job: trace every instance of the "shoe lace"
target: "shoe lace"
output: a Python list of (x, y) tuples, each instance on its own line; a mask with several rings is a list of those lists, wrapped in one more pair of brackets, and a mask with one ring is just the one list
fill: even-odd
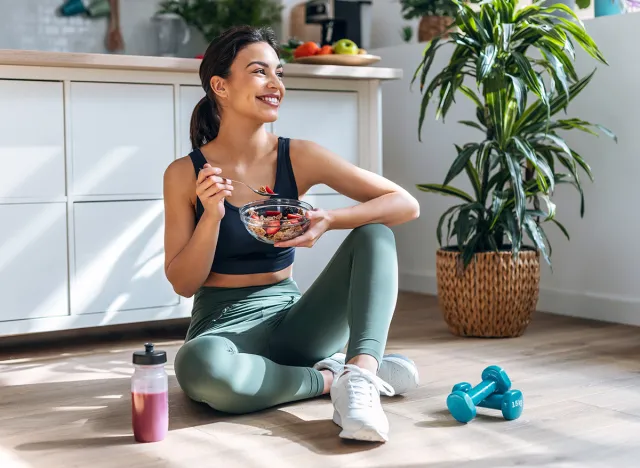
[(395, 393), (393, 387), (376, 375), (365, 369), (351, 364), (345, 364), (342, 372), (339, 378), (347, 379), (346, 383), (346, 387), (351, 407), (356, 408), (369, 407), (373, 406), (374, 392), (383, 393), (392, 397)]

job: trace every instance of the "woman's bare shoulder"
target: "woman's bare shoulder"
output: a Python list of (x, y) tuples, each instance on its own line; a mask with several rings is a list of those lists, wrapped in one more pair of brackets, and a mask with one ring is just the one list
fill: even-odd
[(194, 192), (194, 185), (196, 181), (196, 177), (192, 161), (189, 156), (185, 156), (176, 159), (169, 164), (165, 170), (164, 175), (164, 187), (165, 197), (169, 194), (178, 194), (182, 196), (187, 196), (191, 199)]

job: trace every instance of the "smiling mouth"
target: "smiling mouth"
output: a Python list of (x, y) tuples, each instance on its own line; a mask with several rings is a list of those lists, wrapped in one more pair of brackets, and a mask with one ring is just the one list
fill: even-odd
[(273, 107), (278, 107), (279, 105), (279, 99), (275, 97), (269, 96), (261, 96), (256, 99), (258, 99)]

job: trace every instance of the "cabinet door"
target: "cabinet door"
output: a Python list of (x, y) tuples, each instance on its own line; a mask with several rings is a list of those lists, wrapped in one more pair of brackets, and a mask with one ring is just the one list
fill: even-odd
[(110, 83), (71, 83), (71, 147), (73, 163), (73, 193), (77, 195), (111, 195), (162, 194), (163, 171), (175, 158), (173, 89), (171, 85), (157, 85)]
[[(293, 276), (301, 291), (306, 291), (313, 283), (327, 265), (338, 248), (350, 232), (350, 230), (338, 230), (325, 233), (312, 248), (296, 248), (296, 258), (293, 270)], [(315, 207), (321, 208), (329, 210), (355, 205), (357, 202), (341, 195), (308, 195), (302, 198)]]
[[(351, 91), (287, 90), (274, 129), (278, 135), (291, 138), (311, 140), (325, 147), (339, 156), (356, 165), (360, 165), (359, 158), (359, 138), (358, 93)], [(310, 189), (309, 194), (331, 193), (335, 194), (335, 191), (324, 185), (320, 185)]]
[(0, 80), (0, 171), (0, 198), (43, 197), (60, 197), (65, 195), (64, 120), (63, 101), (63, 85), (58, 82), (44, 82)]
[(17, 204), (0, 205), (0, 321), (48, 317), (68, 315), (68, 291), (66, 203)]
[(180, 86), (180, 96), (179, 101), (180, 105), (179, 116), (179, 135), (181, 147), (181, 155), (184, 156), (191, 152), (190, 133), (190, 121), (195, 106), (205, 95), (204, 90), (199, 86), (185, 86)]
[(139, 201), (87, 202), (74, 203), (76, 281), (72, 289), (72, 306), (74, 314), (105, 312), (176, 305), (178, 299), (164, 273), (163, 229), (164, 221), (162, 200), (143, 200)]

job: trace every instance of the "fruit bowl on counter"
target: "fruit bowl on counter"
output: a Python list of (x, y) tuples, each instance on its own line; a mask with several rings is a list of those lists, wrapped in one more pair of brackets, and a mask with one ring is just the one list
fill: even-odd
[(341, 39), (330, 45), (319, 46), (316, 42), (310, 41), (305, 42), (299, 45), (292, 51), (293, 63), (328, 65), (363, 66), (372, 64), (381, 60), (381, 57), (369, 54), (363, 49), (359, 48), (355, 42), (349, 39)]

